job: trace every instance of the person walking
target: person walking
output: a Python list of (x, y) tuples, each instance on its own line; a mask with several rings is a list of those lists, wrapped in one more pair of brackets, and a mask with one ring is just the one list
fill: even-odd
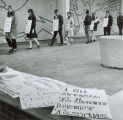
[(96, 40), (96, 35), (97, 29), (99, 22), (99, 20), (96, 16), (95, 12), (93, 12), (92, 15), (92, 22), (93, 26), (92, 24), (93, 27), (91, 31), (91, 42), (97, 41)]
[(11, 27), (10, 32), (6, 32), (5, 35), (5, 37), (9, 47), (11, 47), (11, 50), (10, 48), (9, 53), (12, 53), (17, 51), (17, 45), (16, 41), (17, 37), (17, 21), (16, 17), (15, 12), (10, 4), (8, 7), (7, 17), (10, 18), (12, 18), (11, 25)]
[(109, 11), (106, 11), (106, 15), (105, 18), (108, 18), (108, 22), (106, 27), (104, 27), (104, 36), (110, 35), (111, 31), (111, 29), (113, 22), (113, 17), (111, 16)]
[(117, 25), (119, 29), (119, 35), (122, 35), (123, 25), (123, 15), (122, 17), (121, 12), (119, 12), (119, 14), (117, 18)]
[(51, 46), (53, 46), (55, 40), (57, 35), (57, 33), (59, 33), (60, 39), (60, 44), (58, 45), (63, 46), (63, 41), (62, 30), (63, 22), (63, 18), (60, 14), (59, 16), (59, 11), (57, 9), (54, 11), (55, 17), (54, 15), (54, 19), (58, 19), (59, 20), (58, 31), (54, 31), (53, 37), (51, 41), (48, 45)]
[(91, 42), (90, 35), (90, 26), (92, 21), (91, 17), (89, 13), (89, 9), (88, 11), (87, 9), (86, 14), (84, 22), (85, 28), (85, 33), (87, 40), (86, 44), (87, 42), (87, 44)]
[[(74, 20), (72, 16), (71, 12), (67, 12), (67, 20), (69, 24), (68, 23), (68, 27), (70, 28), (66, 28), (66, 41), (67, 45), (69, 45), (73, 42), (73, 38), (72, 38), (74, 35), (74, 30), (73, 32), (74, 28)], [(67, 25), (65, 26), (67, 27)]]
[(39, 49), (40, 45), (37, 39), (38, 37), (36, 33), (36, 19), (33, 9), (29, 9), (28, 11), (29, 15), (28, 20), (31, 20), (32, 22), (31, 26), (30, 33), (28, 33), (26, 37), (29, 38), (29, 45), (28, 49), (32, 49), (32, 41), (35, 41), (37, 45), (37, 49), (38, 47)]

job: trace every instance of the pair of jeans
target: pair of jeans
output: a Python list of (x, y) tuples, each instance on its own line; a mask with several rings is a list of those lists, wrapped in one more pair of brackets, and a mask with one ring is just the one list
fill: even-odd
[(56, 38), (58, 32), (59, 33), (61, 44), (63, 44), (63, 39), (62, 32), (62, 28), (60, 28), (59, 31), (54, 31), (54, 33), (53, 37), (51, 41), (51, 45), (52, 43), (53, 45)]
[(12, 39), (6, 39), (7, 42), (10, 48), (11, 46), (14, 50), (15, 49), (17, 48), (17, 44), (15, 39), (10, 40)]
[(85, 25), (85, 34), (87, 38), (88, 43), (90, 40), (90, 25)]
[(104, 27), (104, 36), (109, 35), (110, 35), (111, 29), (110, 27)]

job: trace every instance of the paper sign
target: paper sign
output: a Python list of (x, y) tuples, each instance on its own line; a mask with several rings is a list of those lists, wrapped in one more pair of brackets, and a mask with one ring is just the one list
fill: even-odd
[(22, 94), (20, 97), (20, 100), (22, 109), (29, 109), (36, 108), (49, 107), (54, 106), (56, 103), (60, 94), (58, 91), (54, 91), (54, 93), (51, 89), (51, 91), (47, 91), (46, 93), (46, 91), (36, 92), (34, 94), (34, 92)]
[(30, 33), (32, 22), (32, 20), (27, 20), (26, 25), (25, 32), (26, 34)]
[(59, 27), (59, 19), (54, 19), (53, 22), (53, 31), (58, 31)]
[(13, 17), (6, 17), (4, 27), (4, 32), (10, 32), (11, 30), (12, 18)]
[(66, 31), (70, 31), (70, 20), (66, 20)]
[(74, 116), (87, 118), (92, 119), (111, 119), (111, 113), (110, 111), (108, 102), (106, 94), (104, 90), (89, 89), (73, 88), (66, 88), (66, 92), (63, 92), (59, 98), (59, 100), (55, 106), (52, 112), (52, 114), (61, 115), (70, 116)]
[(93, 20), (90, 26), (90, 29), (88, 29), (92, 31), (94, 27), (94, 22)]
[(107, 27), (108, 25), (108, 21), (109, 19), (108, 18), (104, 18), (103, 25), (103, 27)]

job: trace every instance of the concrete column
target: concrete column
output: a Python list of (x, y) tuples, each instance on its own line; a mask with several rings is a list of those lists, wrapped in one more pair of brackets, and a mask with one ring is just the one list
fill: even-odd
[(123, 0), (121, 0), (121, 4), (120, 9), (121, 14), (123, 15)]

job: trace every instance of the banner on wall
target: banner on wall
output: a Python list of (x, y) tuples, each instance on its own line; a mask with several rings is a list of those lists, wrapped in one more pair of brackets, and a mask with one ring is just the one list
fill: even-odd
[(6, 17), (4, 27), (4, 32), (10, 32), (11, 30), (12, 18), (13, 17)]
[(103, 27), (107, 27), (108, 25), (108, 21), (109, 19), (108, 18), (104, 18), (103, 23)]
[(53, 31), (58, 31), (59, 27), (59, 19), (54, 19), (53, 22)]
[(30, 33), (32, 22), (32, 20), (27, 20), (26, 25), (25, 32), (26, 34)]
[(66, 88), (65, 92), (63, 92), (59, 98), (59, 99), (52, 112), (52, 114), (61, 115), (70, 116), (74, 116), (86, 118), (93, 119), (112, 119), (106, 94), (104, 90), (90, 89), (74, 88), (75, 87), (71, 88)]

